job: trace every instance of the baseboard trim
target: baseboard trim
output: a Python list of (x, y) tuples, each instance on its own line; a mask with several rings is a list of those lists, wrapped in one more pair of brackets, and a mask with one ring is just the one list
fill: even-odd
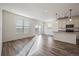
[(76, 44), (65, 42), (58, 40), (54, 39), (54, 41), (58, 41), (59, 42), (68, 44), (73, 45), (78, 45)]
[(41, 35), (45, 35), (53, 37), (53, 35), (47, 34), (43, 34)]
[(20, 40), (25, 39), (27, 39), (35, 37), (35, 36), (36, 35), (24, 38), (13, 40), (2, 42), (3, 43), (7, 43), (8, 42)]

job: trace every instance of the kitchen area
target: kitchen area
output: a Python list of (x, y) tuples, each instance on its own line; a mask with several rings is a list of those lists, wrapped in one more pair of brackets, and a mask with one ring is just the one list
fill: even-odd
[(79, 44), (79, 16), (73, 16), (71, 21), (70, 19), (69, 21), (69, 18), (57, 19), (58, 27), (58, 31), (56, 32), (54, 32), (54, 39), (60, 41), (68, 43), (75, 44), (75, 45)]

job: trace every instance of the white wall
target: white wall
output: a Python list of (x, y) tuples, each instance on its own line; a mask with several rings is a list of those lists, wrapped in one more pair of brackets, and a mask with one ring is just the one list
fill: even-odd
[(0, 54), (1, 56), (2, 46), (2, 9), (0, 9)]
[[(16, 14), (10, 13), (12, 12), (3, 11), (3, 42), (14, 40), (28, 37), (36, 35), (35, 34), (35, 27), (34, 29), (36, 21), (36, 20), (30, 18), (24, 17)], [(16, 32), (16, 21), (17, 19), (21, 19), (30, 21), (31, 25), (31, 29), (29, 33), (25, 33), (17, 35)]]
[[(48, 21), (44, 23), (44, 33), (49, 35), (53, 35), (53, 32), (57, 32), (58, 30), (58, 23), (56, 23), (56, 20), (51, 20), (53, 21)], [(49, 29), (48, 25), (49, 23), (51, 27)]]

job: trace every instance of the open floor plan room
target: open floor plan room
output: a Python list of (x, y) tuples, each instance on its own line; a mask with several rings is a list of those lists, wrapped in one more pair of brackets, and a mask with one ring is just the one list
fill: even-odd
[(79, 3), (0, 3), (0, 36), (1, 34), (0, 41), (0, 56), (79, 56)]

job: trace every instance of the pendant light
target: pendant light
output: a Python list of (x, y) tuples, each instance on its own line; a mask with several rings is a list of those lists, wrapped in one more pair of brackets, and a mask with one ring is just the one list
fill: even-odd
[(70, 14), (69, 19), (69, 21), (72, 21), (72, 19), (71, 15), (72, 9), (69, 9)]
[(58, 24), (57, 19), (58, 14), (56, 12), (56, 24), (57, 22)]

